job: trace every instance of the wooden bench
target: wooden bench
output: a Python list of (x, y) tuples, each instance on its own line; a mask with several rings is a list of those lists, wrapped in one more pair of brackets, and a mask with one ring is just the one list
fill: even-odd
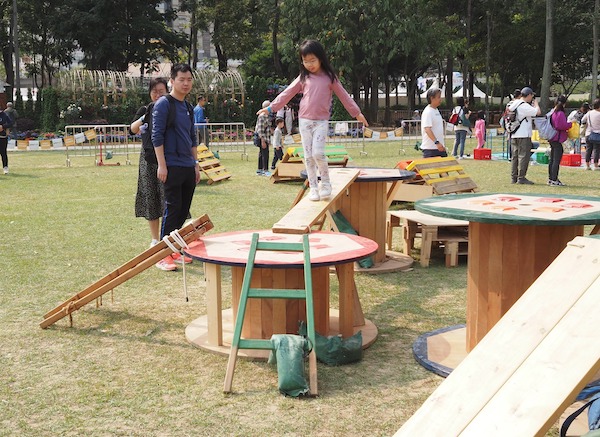
[(429, 397), (414, 415), (394, 435), (412, 437), (421, 435), (442, 436), (543, 436), (572, 402), (580, 391), (600, 369), (600, 350), (597, 346), (597, 316), (600, 297), (600, 270), (598, 266), (600, 250), (600, 238), (576, 237), (570, 243), (446, 379)]
[(399, 211), (388, 211), (386, 223), (387, 233), (387, 248), (392, 251), (393, 229), (400, 226), (402, 220), (403, 238), (403, 253), (411, 257), (415, 237), (420, 236), (421, 240), (420, 263), (422, 267), (428, 267), (430, 262), (432, 247), (434, 242), (444, 245), (446, 267), (453, 267), (458, 265), (458, 255), (467, 255), (468, 241), (468, 221), (438, 217), (411, 210), (403, 210)]
[[(287, 148), (282, 160), (277, 165), (270, 178), (272, 183), (284, 181), (301, 180), (300, 172), (306, 167), (303, 160), (304, 156), (304, 152), (302, 146), (294, 146)], [(350, 158), (346, 149), (341, 146), (325, 146), (325, 153), (329, 166), (346, 167)]]
[(418, 175), (412, 180), (404, 183), (403, 186), (397, 192), (394, 200), (399, 201), (413, 201), (433, 195), (441, 195), (453, 193), (474, 192), (478, 189), (477, 185), (465, 172), (463, 166), (459, 164), (455, 158), (451, 157), (436, 157), (432, 158), (424, 158), (413, 160), (407, 166), (405, 161), (400, 162), (395, 166), (398, 168), (405, 167), (406, 170), (413, 171)]

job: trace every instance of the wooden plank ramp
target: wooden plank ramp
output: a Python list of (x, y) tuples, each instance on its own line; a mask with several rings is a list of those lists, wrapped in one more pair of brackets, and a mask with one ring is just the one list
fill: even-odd
[[(48, 327), (64, 317), (69, 316), (75, 311), (143, 271), (152, 266), (173, 252), (163, 240), (159, 243), (143, 252), (75, 295), (48, 312), (43, 317), (40, 327), (44, 329)], [(203, 215), (180, 229), (179, 233), (186, 243), (194, 241), (214, 226), (207, 215)], [(182, 247), (170, 236), (169, 240), (177, 249)]]
[(306, 197), (302, 198), (286, 215), (273, 225), (272, 230), (275, 233), (292, 233), (296, 234), (309, 233), (312, 227), (330, 208), (340, 196), (344, 194), (347, 189), (359, 175), (361, 169), (355, 168), (330, 168), (329, 171), (332, 187), (332, 193), (330, 197), (324, 200), (316, 201), (311, 201)]
[(232, 176), (231, 174), (214, 155), (203, 143), (197, 146), (197, 158), (200, 171), (203, 172), (208, 179), (207, 184), (209, 185), (222, 180), (228, 179)]
[(595, 238), (576, 237), (459, 365), (425, 402), (422, 406), (397, 432), (396, 436), (436, 435), (457, 436), (543, 436), (600, 368), (600, 350), (597, 346), (597, 310), (600, 299), (600, 240)]

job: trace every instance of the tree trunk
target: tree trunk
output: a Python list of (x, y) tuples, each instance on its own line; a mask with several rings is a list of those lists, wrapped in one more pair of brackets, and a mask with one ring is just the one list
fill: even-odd
[(553, 24), (554, 0), (546, 0), (546, 29), (545, 48), (543, 72), (541, 91), (541, 98), (539, 103), (543, 114), (546, 113), (548, 109), (550, 93), (550, 89), (552, 78), (553, 50)]
[(12, 27), (12, 38), (15, 60), (14, 84), (14, 88), (20, 93), (20, 54), (18, 38), (17, 4), (17, 0), (13, 0)]
[(463, 84), (463, 96), (465, 99), (465, 101), (473, 99), (473, 82), (469, 73), (469, 52), (471, 41), (471, 33), (472, 11), (472, 0), (468, 0), (467, 5), (466, 30), (466, 44), (462, 67)]
[(385, 64), (384, 71), (385, 97), (385, 102), (384, 125), (387, 126), (391, 125), (390, 102), (390, 95), (389, 97), (390, 89), (390, 83), (388, 71), (389, 64)]
[(226, 72), (227, 70), (227, 58), (219, 44), (215, 44), (215, 50), (217, 55), (218, 63), (218, 70), (221, 72)]
[(190, 65), (195, 69), (198, 64), (198, 25), (196, 17), (197, 17), (197, 6), (194, 1), (192, 8), (190, 24), (191, 24), (190, 29)]
[(491, 11), (488, 9), (486, 13), (486, 28), (487, 32), (486, 39), (486, 47), (485, 68), (486, 86), (485, 93), (486, 91), (485, 102), (485, 110), (487, 119), (489, 120), (489, 101), (490, 89), (489, 85), (490, 79), (490, 69), (491, 51), (492, 29)]
[(591, 99), (592, 102), (597, 98), (598, 94), (598, 73), (599, 51), (599, 43), (598, 39), (599, 37), (600, 15), (600, 0), (595, 0), (595, 4), (593, 20), (593, 46), (592, 69), (592, 76)]
[(272, 42), (273, 58), (274, 66), (276, 73), (280, 78), (285, 78), (282, 65), (280, 55), (278, 48), (278, 42), (277, 38), (279, 30), (280, 13), (280, 9), (278, 0), (275, 0), (274, 8), (274, 12), (272, 34)]
[[(454, 106), (453, 101), (453, 69), (454, 61), (452, 57), (448, 57), (446, 67), (446, 83), (445, 94), (446, 106), (450, 108)], [(464, 83), (464, 77), (463, 80)]]
[(377, 118), (378, 114), (378, 75), (376, 70), (373, 70), (371, 77), (371, 91), (370, 112), (371, 118), (377, 122), (380, 122)]

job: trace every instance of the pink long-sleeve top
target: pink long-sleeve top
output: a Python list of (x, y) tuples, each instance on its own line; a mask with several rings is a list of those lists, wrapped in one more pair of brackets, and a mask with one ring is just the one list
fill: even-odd
[(362, 112), (356, 103), (343, 87), (337, 78), (332, 83), (329, 76), (325, 72), (320, 72), (316, 74), (308, 74), (305, 79), (304, 83), (300, 81), (300, 75), (280, 94), (274, 99), (270, 106), (272, 111), (276, 112), (291, 100), (296, 94), (301, 93), (303, 94), (299, 107), (299, 118), (314, 120), (329, 120), (333, 94), (334, 92), (350, 115), (355, 118)]
[(562, 111), (554, 111), (551, 116), (552, 125), (557, 132), (556, 135), (549, 141), (556, 141), (562, 143), (567, 140), (567, 131), (572, 127), (572, 123), (567, 121), (566, 114)]
[(481, 119), (477, 119), (475, 125), (475, 132), (476, 136), (483, 138), (485, 138), (486, 129), (485, 128), (485, 120)]

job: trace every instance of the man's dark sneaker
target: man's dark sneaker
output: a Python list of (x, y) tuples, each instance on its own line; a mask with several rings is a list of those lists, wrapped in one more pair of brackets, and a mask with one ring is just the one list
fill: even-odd
[(517, 182), (519, 184), (532, 185), (535, 183), (525, 178), (519, 178)]

